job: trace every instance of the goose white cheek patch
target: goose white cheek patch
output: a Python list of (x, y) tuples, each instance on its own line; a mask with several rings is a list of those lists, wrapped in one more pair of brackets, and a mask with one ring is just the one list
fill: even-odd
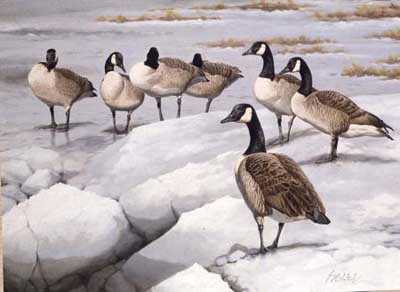
[(252, 108), (248, 107), (250, 108), (246, 108), (245, 112), (242, 116), (239, 121), (243, 123), (247, 123), (251, 121), (252, 117)]
[(299, 72), (300, 70), (301, 63), (299, 59), (298, 61), (297, 59), (296, 64), (293, 70), (291, 71), (294, 72)]
[(115, 54), (114, 54), (111, 59), (111, 63), (114, 65), (118, 65), (116, 63), (116, 58)]
[(261, 44), (260, 48), (258, 49), (256, 54), (259, 55), (263, 55), (265, 52), (266, 48), (265, 44)]

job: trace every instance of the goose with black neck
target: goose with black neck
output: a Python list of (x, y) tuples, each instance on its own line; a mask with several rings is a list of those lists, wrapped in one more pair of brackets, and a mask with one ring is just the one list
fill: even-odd
[(208, 80), (201, 68), (200, 64), (190, 64), (176, 58), (159, 58), (158, 48), (152, 47), (147, 54), (146, 61), (135, 64), (131, 69), (129, 75), (133, 85), (143, 90), (146, 94), (155, 98), (156, 100), (159, 113), (159, 117), (161, 121), (164, 119), (161, 107), (161, 98), (172, 96), (177, 96), (177, 103), (178, 107), (177, 112), (177, 117), (181, 117), (181, 111), (182, 95), (188, 87), (200, 82), (207, 82)]
[[(295, 116), (291, 108), (291, 98), (300, 86), (300, 80), (291, 75), (285, 74), (275, 74), (274, 59), (270, 48), (266, 42), (257, 41), (242, 55), (255, 55), (260, 56), (263, 60), (263, 67), (254, 84), (253, 91), (256, 100), (276, 115), (279, 132), (279, 142), (283, 143), (284, 141), (288, 142), (290, 138), (290, 134)], [(283, 135), (282, 126), (282, 116), (289, 116), (290, 118), (288, 125), (288, 132), (286, 140)]]
[(66, 118), (65, 126), (59, 130), (65, 131), (69, 131), (70, 115), (71, 107), (80, 99), (97, 96), (96, 91), (92, 84), (87, 78), (83, 77), (68, 69), (62, 68), (57, 68), (58, 58), (56, 54), (56, 50), (51, 48), (46, 51), (46, 62), (41, 62), (33, 66), (28, 75), (28, 83), (34, 95), (49, 107), (51, 118), (51, 125), (44, 128), (58, 129), (55, 119), (54, 108), (56, 106), (60, 106), (64, 107)]
[[(250, 140), (249, 145), (244, 153), (237, 162), (235, 169), (235, 175), (237, 184), (246, 204), (251, 211), (254, 217), (258, 227), (260, 246), (259, 252), (264, 253), (277, 248), (279, 240), (284, 224), (291, 222), (308, 219), (319, 224), (328, 224), (331, 222), (325, 214), (326, 210), (318, 194), (311, 183), (298, 164), (290, 158), (284, 155), (275, 153), (267, 153), (264, 134), (255, 109), (250, 104), (239, 104), (233, 107), (231, 112), (221, 123), (233, 122), (246, 124), (249, 132)], [(278, 222), (278, 232), (272, 244), (267, 249), (264, 245), (263, 233), (265, 217), (270, 217)]]
[(243, 76), (240, 69), (234, 66), (219, 62), (212, 62), (205, 60), (203, 60), (201, 54), (197, 53), (193, 56), (192, 65), (198, 64), (205, 74), (209, 82), (202, 82), (191, 85), (186, 89), (185, 93), (191, 96), (202, 98), (207, 98), (207, 102), (205, 112), (209, 112), (212, 101), (217, 97), (221, 95), (222, 92), (240, 78), (243, 78)]
[[(105, 74), (101, 83), (100, 92), (105, 103), (111, 110), (113, 122), (114, 132), (118, 134), (128, 133), (132, 113), (144, 102), (144, 92), (130, 82), (128, 75), (115, 71), (115, 67), (119, 67), (124, 72), (126, 72), (124, 67), (123, 56), (120, 52), (114, 52), (110, 54), (105, 63)], [(127, 111), (127, 120), (125, 128), (123, 131), (118, 130), (116, 123), (116, 111)]]
[(291, 102), (292, 110), (299, 118), (308, 123), (320, 131), (331, 136), (331, 149), (329, 157), (318, 160), (318, 163), (328, 162), (336, 160), (338, 156), (337, 151), (339, 137), (351, 138), (364, 136), (379, 137), (385, 137), (391, 140), (394, 140), (390, 135), (389, 130), (394, 130), (381, 119), (375, 115), (361, 108), (348, 97), (336, 91), (312, 91), (312, 85), (313, 83), (311, 70), (305, 61), (299, 57), (295, 57), (290, 59), (286, 67), (282, 70), (281, 74), (289, 72), (295, 73), (298, 72), (301, 76), (301, 86), (294, 95)]

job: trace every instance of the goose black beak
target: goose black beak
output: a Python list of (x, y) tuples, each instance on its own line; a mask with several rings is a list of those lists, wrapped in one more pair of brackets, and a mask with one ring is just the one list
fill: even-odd
[(122, 63), (119, 67), (121, 68), (124, 73), (126, 73), (126, 72), (125, 68), (123, 64)]
[(234, 122), (235, 120), (231, 114), (230, 113), (227, 117), (220, 121), (221, 125), (222, 124), (230, 122)]
[(286, 67), (278, 74), (281, 75), (291, 72), (288, 68), (289, 67)]
[(248, 50), (242, 53), (242, 56), (251, 55), (253, 55), (253, 53), (250, 47)]

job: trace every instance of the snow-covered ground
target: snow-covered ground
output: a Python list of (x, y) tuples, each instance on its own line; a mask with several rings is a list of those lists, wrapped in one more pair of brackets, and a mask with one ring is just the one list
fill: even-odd
[[(140, 291), (153, 287), (153, 291), (187, 291), (201, 288), (205, 291), (338, 291), (384, 289), (400, 289), (400, 275), (397, 267), (400, 260), (400, 230), (397, 223), (400, 219), (400, 148), (398, 130), (393, 135), (396, 140), (365, 138), (339, 141), (340, 161), (318, 166), (313, 162), (329, 150), (329, 138), (299, 120), (295, 122), (292, 143), (272, 147), (270, 151), (284, 153), (299, 162), (323, 198), (331, 224), (324, 227), (307, 222), (288, 224), (283, 231), (280, 249), (273, 253), (256, 257), (248, 255), (249, 250), (258, 246), (257, 228), (237, 189), (233, 174), (233, 165), (248, 144), (248, 132), (242, 125), (222, 125), (218, 123), (237, 102), (249, 102), (257, 108), (268, 141), (277, 138), (276, 118), (251, 97), (252, 84), (261, 67), (261, 60), (255, 57), (241, 57), (243, 49), (206, 49), (197, 43), (231, 37), (258, 39), (274, 36), (292, 36), (303, 35), (335, 39), (337, 43), (326, 45), (345, 49), (343, 54), (311, 54), (304, 56), (311, 66), (315, 87), (337, 89), (353, 97), (359, 105), (379, 116), (397, 130), (399, 123), (398, 81), (369, 78), (347, 78), (339, 76), (342, 68), (354, 61), (367, 64), (399, 51), (400, 42), (365, 38), (368, 34), (399, 26), (400, 19), (325, 23), (312, 21), (312, 10), (350, 9), (363, 1), (308, 1), (312, 6), (305, 11), (268, 13), (257, 11), (221, 10), (200, 13), (222, 17), (215, 21), (153, 22), (115, 24), (94, 21), (98, 15), (140, 15), (151, 8), (180, 7), (181, 14), (192, 13), (188, 8), (200, 1), (93, 1), (35, 2), (5, 0), (0, 6), (0, 136), (3, 188), (6, 284), (22, 291), (36, 287), (37, 291), (49, 286), (56, 291), (111, 292)], [(195, 52), (201, 52), (207, 59), (227, 62), (241, 68), (245, 76), (213, 102), (211, 114), (202, 114), (206, 101), (185, 96), (183, 100), (183, 119), (175, 120), (176, 103), (174, 98), (162, 100), (167, 121), (159, 123), (154, 99), (146, 97), (144, 104), (133, 114), (134, 128), (127, 137), (112, 135), (111, 115), (100, 98), (79, 101), (72, 108), (70, 133), (54, 132), (37, 128), (50, 122), (48, 108), (35, 98), (26, 84), (26, 74), (34, 63), (43, 60), (46, 49), (53, 47), (58, 50), (60, 66), (72, 68), (91, 79), (97, 88), (103, 74), (104, 61), (111, 51), (119, 50), (124, 54), (126, 68), (143, 59), (149, 46), (157, 46), (162, 56), (178, 56), (189, 61)], [(266, 241), (271, 241), (276, 231), (276, 223), (268, 220), (264, 230)], [(276, 70), (280, 70), (292, 54), (276, 54), (275, 59)], [(57, 121), (64, 122), (64, 111), (56, 109)]]

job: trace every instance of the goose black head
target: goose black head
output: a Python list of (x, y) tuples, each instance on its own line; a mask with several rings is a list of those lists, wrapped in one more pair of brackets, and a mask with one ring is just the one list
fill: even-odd
[(251, 122), (255, 113), (255, 111), (253, 107), (249, 104), (241, 103), (243, 104), (238, 104), (234, 106), (231, 112), (227, 117), (222, 120), (221, 119), (221, 123), (235, 122), (242, 123), (246, 123), (246, 124)]
[(267, 53), (271, 51), (270, 50), (269, 47), (267, 43), (262, 41), (256, 41), (258, 42), (254, 42), (250, 48), (245, 52), (241, 55), (243, 56), (250, 55), (256, 55), (263, 56), (267, 51)]
[(158, 63), (159, 54), (157, 48), (153, 47), (148, 51), (146, 61), (145, 60), (144, 64), (154, 69), (157, 69), (159, 64)]
[(110, 55), (107, 59), (105, 65), (105, 69), (106, 73), (113, 70), (115, 66), (119, 67), (124, 72), (126, 72), (124, 65), (123, 59), (123, 55), (119, 52), (114, 52), (110, 54)]
[(298, 57), (292, 57), (288, 62), (286, 66), (280, 73), (280, 74), (291, 73), (296, 73), (301, 71), (303, 66), (304, 66), (305, 62), (302, 58)]
[(45, 64), (49, 72), (56, 67), (58, 61), (58, 57), (56, 55), (56, 50), (52, 48), (50, 49), (48, 49), (46, 55), (46, 64)]
[(203, 62), (202, 57), (200, 53), (196, 53), (194, 56), (192, 61), (192, 65), (193, 65), (200, 68), (203, 66)]

